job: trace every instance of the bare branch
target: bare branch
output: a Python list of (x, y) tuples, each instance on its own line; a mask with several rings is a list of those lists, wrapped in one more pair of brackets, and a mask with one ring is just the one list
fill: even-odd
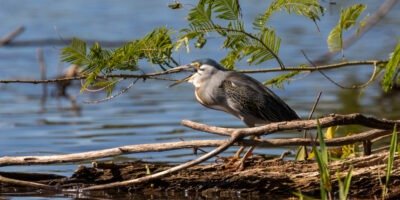
[(19, 165), (47, 164), (58, 163), (76, 162), (114, 156), (131, 153), (150, 152), (154, 152), (170, 150), (186, 148), (201, 147), (212, 147), (216, 146), (221, 145), (221, 141), (213, 140), (205, 140), (201, 141), (186, 141), (165, 143), (151, 144), (146, 144), (130, 145), (107, 149), (102, 150), (77, 153), (62, 155), (40, 156), (29, 156), (9, 157), (5, 156), (0, 158), (0, 166)]
[[(186, 148), (213, 147), (223, 145), (226, 141), (216, 140), (201, 140), (197, 141), (185, 141), (154, 144), (147, 144), (131, 145), (108, 149), (62, 155), (40, 156), (0, 157), (0, 166), (17, 165), (47, 164), (83, 161), (132, 153), (165, 151), (170, 150)], [(356, 141), (369, 140), (383, 136), (388, 134), (395, 124), (400, 124), (400, 121), (388, 120), (381, 120), (370, 117), (366, 117), (360, 114), (352, 114), (348, 115), (333, 115), (319, 119), (321, 126), (324, 127), (339, 125), (359, 124), (369, 127), (386, 130), (374, 130), (356, 135), (333, 139), (325, 141), (327, 144), (334, 146), (353, 143)], [(182, 120), (182, 124), (196, 130), (227, 136), (232, 136), (232, 134), (240, 133), (242, 137), (253, 135), (259, 135), (268, 134), (280, 131), (293, 129), (294, 130), (315, 128), (317, 125), (315, 118), (314, 120), (301, 120), (297, 121), (273, 123), (264, 126), (251, 128), (239, 128), (239, 129), (215, 127), (202, 124), (186, 120)], [(294, 138), (290, 139), (271, 139), (258, 141), (242, 140), (234, 145), (259, 146), (263, 147), (284, 146), (293, 146), (314, 144), (316, 142), (306, 138)]]
[[(196, 130), (207, 132), (220, 135), (229, 136), (233, 133), (237, 131), (241, 132), (245, 136), (255, 135), (256, 136), (274, 133), (279, 131), (292, 130), (317, 128), (317, 121), (314, 119), (311, 120), (301, 120), (282, 122), (271, 123), (267, 125), (257, 127), (236, 129), (230, 128), (226, 128), (211, 126), (187, 120), (183, 120), (181, 124)], [(327, 127), (339, 125), (347, 125), (356, 124), (361, 125), (372, 128), (389, 130), (393, 129), (395, 124), (400, 125), (400, 120), (393, 120), (379, 119), (372, 117), (368, 117), (358, 113), (345, 115), (335, 114), (331, 114), (330, 116), (319, 118), (319, 120), (321, 127)]]
[(348, 61), (331, 64), (321, 65), (314, 67), (286, 67), (285, 69), (277, 68), (262, 69), (254, 70), (242, 70), (238, 72), (247, 73), (263, 73), (271, 72), (292, 71), (306, 71), (311, 72), (323, 70), (327, 70), (334, 69), (351, 66), (370, 65), (375, 65), (386, 63), (388, 62), (384, 60), (365, 60), (363, 61)]
[(21, 26), (19, 27), (2, 38), (0, 38), (0, 47), (4, 45), (6, 45), (10, 43), (13, 39), (22, 33), (25, 29), (23, 26)]
[[(327, 70), (339, 68), (349, 66), (368, 65), (372, 65), (374, 66), (382, 63), (386, 63), (388, 61), (378, 60), (367, 60), (365, 61), (351, 61), (325, 65), (321, 65), (316, 67), (287, 67), (283, 69), (279, 68), (275, 68), (252, 70), (238, 70), (238, 72), (245, 73), (266, 73), (271, 72), (292, 71), (307, 71), (311, 72), (321, 70)], [(151, 79), (171, 81), (178, 81), (170, 78), (161, 77), (164, 75), (170, 74), (179, 73), (179, 71), (170, 71), (166, 70), (168, 71), (157, 72), (146, 74), (113, 74), (105, 76), (98, 76), (97, 78), (101, 79), (112, 78), (135, 79)], [(43, 80), (0, 80), (0, 83), (27, 83), (32, 84), (53, 83), (66, 81), (77, 80), (82, 80), (88, 77), (84, 75), (79, 76), (75, 77), (62, 78)]]
[(200, 163), (209, 159), (212, 157), (217, 155), (225, 150), (235, 143), (235, 142), (243, 136), (239, 133), (233, 133), (231, 137), (228, 141), (225, 142), (217, 148), (202, 156), (194, 160), (185, 163), (180, 165), (178, 165), (167, 170), (163, 171), (147, 176), (130, 180), (119, 182), (115, 182), (113, 183), (94, 186), (93, 186), (81, 189), (83, 190), (101, 190), (105, 189), (118, 187), (131, 185), (146, 182), (163, 177), (176, 172), (190, 167)]

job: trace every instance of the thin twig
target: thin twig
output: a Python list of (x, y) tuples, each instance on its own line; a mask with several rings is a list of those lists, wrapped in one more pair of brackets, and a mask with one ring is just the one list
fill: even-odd
[[(309, 120), (311, 119), (314, 113), (319, 102), (320, 98), (322, 94), (322, 91), (320, 91), (317, 96), (316, 100), (315, 100), (312, 108), (309, 114), (308, 119)], [(305, 158), (303, 159), (307, 159), (308, 157), (308, 155), (307, 146), (303, 146), (305, 153)], [(303, 138), (307, 138), (307, 130), (306, 128), (303, 132)]]
[[(286, 67), (285, 69), (277, 68), (262, 69), (250, 70), (238, 70), (238, 72), (245, 73), (266, 73), (270, 72), (291, 71), (310, 71), (310, 72), (323, 70), (327, 70), (339, 68), (348, 66), (371, 65), (378, 65), (382, 63), (387, 63), (387, 61), (377, 60), (367, 60), (365, 61), (353, 61), (343, 62), (332, 64), (322, 65), (315, 67)], [(113, 74), (105, 76), (96, 76), (100, 79), (113, 78), (118, 78), (131, 79), (131, 78), (164, 80), (169, 81), (177, 81), (176, 79), (166, 78), (161, 76), (169, 74), (180, 73), (177, 71), (165, 71), (146, 74)], [(82, 76), (55, 79), (41, 80), (0, 80), (0, 83), (26, 83), (33, 84), (52, 83), (73, 80), (82, 80), (88, 77), (84, 75), (80, 75)]]
[(0, 38), (0, 47), (4, 45), (8, 45), (13, 39), (22, 33), (25, 29), (23, 26), (21, 26), (17, 28), (2, 38)]
[(110, 100), (127, 92), (139, 79), (136, 79), (136, 80), (132, 82), (126, 87), (122, 89), (122, 90), (117, 93), (113, 95), (111, 95), (108, 97), (102, 99), (91, 101), (84, 101), (84, 103), (89, 104), (95, 104), (103, 102)]
[[(345, 89), (352, 89), (354, 88), (349, 88), (341, 85), (332, 79), (327, 75), (323, 72), (319, 70), (317, 71), (322, 75), (329, 81), (340, 88)], [(306, 59), (312, 66), (316, 67), (316, 66), (311, 59), (309, 59), (304, 50), (301, 50), (302, 53)]]

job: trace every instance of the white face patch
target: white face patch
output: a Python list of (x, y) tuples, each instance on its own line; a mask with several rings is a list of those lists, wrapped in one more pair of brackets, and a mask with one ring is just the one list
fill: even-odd
[(197, 73), (193, 74), (189, 79), (188, 82), (193, 84), (197, 89), (198, 86), (199, 88), (201, 84), (200, 81), (200, 76), (202, 76)]

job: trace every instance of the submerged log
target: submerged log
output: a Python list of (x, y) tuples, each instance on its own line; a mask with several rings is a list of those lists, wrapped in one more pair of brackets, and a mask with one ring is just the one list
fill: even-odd
[[(234, 195), (268, 196), (291, 197), (295, 191), (308, 195), (319, 197), (319, 178), (318, 165), (313, 161), (284, 161), (280, 159), (267, 159), (261, 156), (254, 156), (247, 161), (245, 170), (238, 171), (230, 164), (232, 160), (227, 159), (211, 164), (194, 166), (167, 177), (125, 187), (119, 187), (117, 191), (127, 193), (140, 193), (147, 195), (167, 192), (172, 193), (191, 193), (205, 197), (214, 196)], [(134, 179), (171, 168), (173, 165), (162, 163), (149, 163), (138, 161), (116, 164), (109, 162), (103, 162), (95, 163), (91, 166), (80, 166), (71, 177), (65, 177), (50, 175), (40, 175), (30, 176), (18, 173), (0, 173), (4, 177), (37, 182), (43, 184), (55, 186), (65, 192), (80, 192), (75, 188), (80, 188), (119, 181)], [(366, 198), (381, 197), (382, 185), (385, 181), (385, 174), (388, 152), (376, 154), (331, 162), (329, 166), (333, 188), (333, 192), (338, 190), (337, 176), (344, 177), (351, 166), (353, 167), (350, 191), (350, 198)], [(389, 197), (400, 197), (400, 160), (396, 155), (389, 186)], [(0, 189), (1, 193), (14, 186), (2, 183)], [(115, 193), (116, 188), (102, 191), (103, 192)], [(85, 191), (86, 194), (95, 193), (97, 191)]]

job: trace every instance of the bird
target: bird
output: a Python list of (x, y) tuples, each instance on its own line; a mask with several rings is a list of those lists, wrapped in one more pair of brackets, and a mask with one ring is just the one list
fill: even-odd
[[(268, 124), (272, 122), (289, 121), (301, 119), (296, 112), (272, 91), (257, 80), (245, 74), (224, 68), (221, 64), (210, 58), (205, 58), (193, 61), (189, 64), (177, 67), (173, 70), (178, 71), (184, 70), (193, 72), (194, 73), (179, 82), (188, 82), (194, 85), (194, 92), (196, 100), (202, 105), (208, 108), (225, 112), (234, 116), (244, 122), (245, 126), (252, 127)], [(243, 150), (243, 146), (235, 155), (238, 157)]]

